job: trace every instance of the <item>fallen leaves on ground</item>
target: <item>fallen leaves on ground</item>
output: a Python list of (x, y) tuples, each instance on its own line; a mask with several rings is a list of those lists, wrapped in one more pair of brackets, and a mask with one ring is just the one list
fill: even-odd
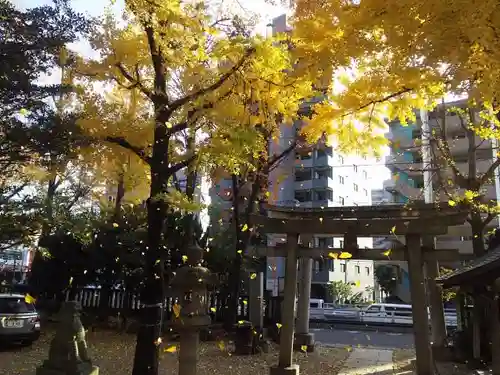
[[(249, 375), (268, 375), (270, 366), (278, 364), (278, 346), (272, 345), (270, 353), (251, 356), (245, 356), (229, 355), (228, 350), (221, 350), (220, 343), (214, 342), (200, 343), (198, 375)], [(93, 363), (99, 367), (102, 374), (126, 374), (131, 373), (136, 337), (132, 335), (103, 331), (87, 332), (87, 341)], [(12, 347), (0, 349), (0, 362), (2, 366), (1, 374), (10, 375), (33, 375), (40, 364), (48, 358), (48, 352), (52, 334), (45, 334), (31, 347)], [(300, 365), (300, 373), (304, 375), (337, 375), (349, 353), (343, 348), (318, 347), (314, 353), (294, 352), (294, 362)], [(174, 375), (178, 373), (178, 355), (182, 348), (176, 343), (163, 340), (161, 351), (160, 375)]]
[[(416, 357), (414, 350), (406, 349), (398, 349), (393, 351), (394, 374), (399, 375), (416, 373), (416, 370), (413, 361)], [(468, 375), (472, 372), (466, 365), (457, 363), (449, 362), (436, 362), (436, 366), (438, 371), (437, 373), (443, 375)]]

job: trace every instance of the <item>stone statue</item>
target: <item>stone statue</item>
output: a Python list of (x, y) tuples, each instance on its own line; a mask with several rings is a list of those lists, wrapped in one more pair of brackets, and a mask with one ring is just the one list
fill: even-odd
[(36, 375), (91, 375), (98, 375), (98, 368), (92, 365), (85, 339), (85, 331), (80, 319), (81, 307), (78, 302), (66, 302), (63, 306), (60, 313), (60, 322), (57, 328), (56, 333), (50, 344), (49, 353), (49, 358), (37, 370)]

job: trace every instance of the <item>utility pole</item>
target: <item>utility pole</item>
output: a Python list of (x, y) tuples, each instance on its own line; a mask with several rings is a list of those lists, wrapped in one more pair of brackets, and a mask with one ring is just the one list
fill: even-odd
[[(432, 259), (425, 261), (425, 268), (427, 279), (428, 302), (431, 314), (432, 340), (431, 345), (436, 357), (440, 357), (439, 353), (443, 353), (446, 339), (446, 329), (444, 315), (444, 310), (441, 287), (437, 284), (436, 279), (439, 275), (439, 265), (437, 260)], [(421, 144), (424, 185), (424, 197), (425, 203), (434, 203), (433, 176), (431, 168), (433, 164), (431, 146), (431, 131), (429, 122), (428, 110), (421, 109), (420, 116), (422, 124), (422, 146)], [(436, 244), (435, 238), (430, 236), (423, 236), (423, 245), (428, 248), (435, 250)]]

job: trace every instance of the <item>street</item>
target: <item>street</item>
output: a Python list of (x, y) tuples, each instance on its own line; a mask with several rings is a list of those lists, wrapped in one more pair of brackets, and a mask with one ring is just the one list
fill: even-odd
[(412, 348), (414, 343), (413, 333), (405, 332), (394, 332), (372, 331), (368, 331), (348, 329), (333, 329), (311, 328), (311, 333), (314, 333), (316, 342), (326, 345), (357, 346), (371, 346), (383, 348), (394, 348), (405, 349)]

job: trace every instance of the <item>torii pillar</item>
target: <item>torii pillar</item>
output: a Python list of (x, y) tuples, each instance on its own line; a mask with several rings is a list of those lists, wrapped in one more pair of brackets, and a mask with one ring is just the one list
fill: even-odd
[(408, 233), (406, 236), (408, 266), (409, 270), (410, 288), (412, 304), (413, 326), (415, 344), (416, 358), (416, 369), (418, 375), (434, 375), (434, 369), (429, 337), (429, 328), (428, 314), (426, 300), (423, 257), (421, 245), (421, 238), (420, 234)]
[(297, 272), (298, 234), (287, 234), (287, 250), (285, 274), (284, 296), (282, 316), (282, 324), (280, 336), (280, 348), (278, 365), (270, 367), (270, 375), (299, 375), (299, 366), (293, 363), (294, 324), (295, 316), (295, 306), (297, 283)]
[[(300, 262), (299, 271), (299, 292), (297, 308), (297, 324), (294, 342), (294, 350), (303, 351), (305, 346), (307, 352), (314, 352), (314, 334), (310, 333), (309, 329), (310, 311), (310, 301), (312, 277), (312, 273), (313, 259), (309, 257), (303, 257), (298, 261)], [(303, 245), (307, 246), (312, 240), (312, 235), (301, 235), (300, 238)]]

